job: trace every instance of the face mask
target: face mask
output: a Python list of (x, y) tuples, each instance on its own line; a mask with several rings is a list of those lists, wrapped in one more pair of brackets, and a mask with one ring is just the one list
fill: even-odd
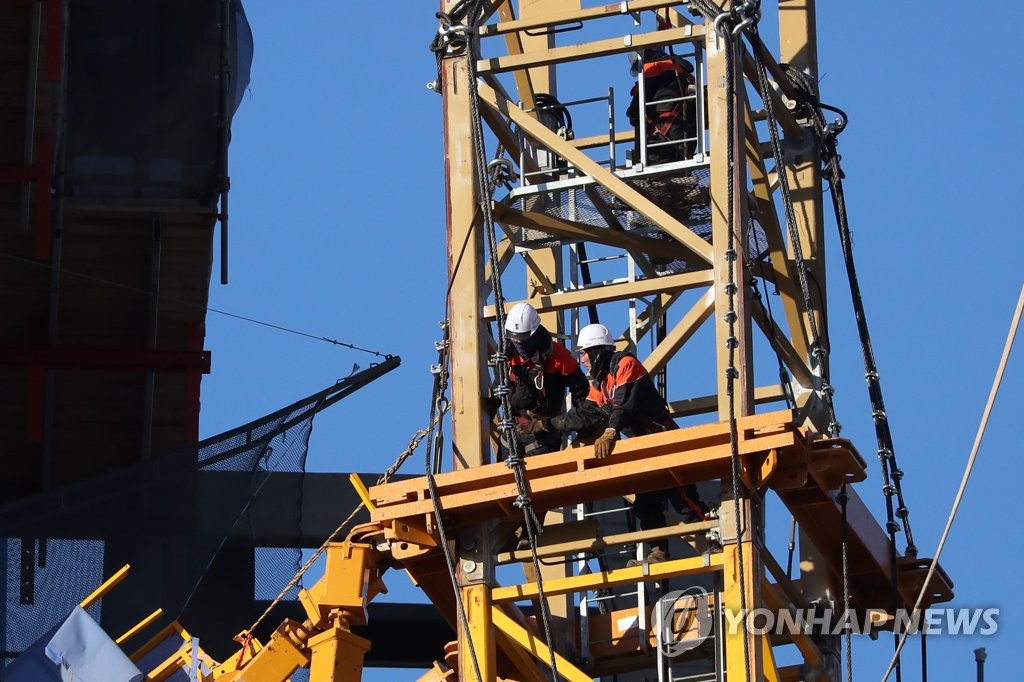
[(607, 371), (613, 352), (603, 347), (594, 347), (584, 351), (587, 355), (588, 363), (590, 366), (589, 376), (595, 380), (600, 380)]
[(530, 336), (523, 338), (510, 337), (511, 344), (516, 353), (525, 358), (531, 358), (537, 351), (536, 345), (537, 345), (534, 335), (530, 335)]

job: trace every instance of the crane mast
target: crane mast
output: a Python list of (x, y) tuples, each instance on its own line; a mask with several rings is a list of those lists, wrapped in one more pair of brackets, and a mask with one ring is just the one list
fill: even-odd
[[(800, 589), (792, 588), (764, 547), (764, 495), (775, 486), (783, 500), (798, 507), (810, 497), (792, 493), (816, 481), (814, 501), (835, 506), (838, 489), (864, 477), (864, 462), (850, 443), (840, 440), (829, 386), (821, 164), (812, 122), (801, 116), (799, 86), (818, 83), (814, 0), (779, 0), (777, 61), (762, 45), (742, 41), (744, 28), (761, 21), (759, 3), (726, 3), (717, 16), (704, 16), (681, 3), (652, 0), (583, 8), (579, 0), (494, 2), (477, 18), (457, 15), (466, 2), (441, 2), (443, 45), (436, 88), (443, 98), (448, 243), (452, 438), (456, 471), (494, 463), (497, 433), (485, 401), (498, 337), (495, 306), (529, 301), (543, 317), (546, 327), (571, 340), (582, 312), (601, 306), (601, 321), (622, 334), (621, 343), (636, 350), (649, 373), (663, 376), (673, 414), (705, 429), (718, 427), (719, 447), (730, 448), (739, 484), (722, 468), (718, 604), (735, 612), (768, 604), (781, 608), (839, 598), (841, 569), (834, 546), (819, 548), (802, 527)], [(609, 117), (590, 131), (568, 135), (545, 124), (538, 94), (555, 95), (557, 85), (572, 82), (578, 93), (582, 78), (623, 68), (624, 56), (650, 49), (669, 50), (693, 60), (699, 129), (686, 160), (652, 164), (649, 143), (614, 119), (625, 98), (607, 94)], [(494, 625), (502, 606), (494, 603), (493, 547), (484, 552), (491, 526), (486, 522), (461, 528), (458, 578), (470, 618), (459, 630), (459, 679), (476, 679), (467, 651), (475, 638), (476, 665), (485, 679), (495, 679), (495, 642), (509, 635)], [(762, 679), (779, 679), (767, 640), (741, 630), (722, 637), (723, 667)], [(500, 201), (480, 185), (480, 174), (493, 179), (493, 163), (482, 169), (473, 127), (482, 119), (490, 145), (501, 145), (518, 181)], [(875, 524), (852, 532), (876, 558), (876, 594), (900, 594), (913, 572), (892, 573), (884, 551), (869, 544), (883, 535)], [(798, 637), (805, 670), (836, 680), (839, 651), (820, 641)], [(580, 281), (586, 255), (600, 252), (629, 262), (622, 278)], [(778, 410), (775, 427), (793, 436), (792, 444), (758, 450), (756, 405)], [(506, 276), (507, 299), (497, 300), (492, 282), (513, 252), (526, 263), (525, 289)], [(756, 347), (769, 347), (784, 368), (781, 382), (757, 382), (755, 372)], [(695, 362), (715, 367), (714, 393), (694, 394), (686, 375)], [(570, 625), (579, 602), (555, 596), (549, 601), (556, 622)], [(500, 241), (492, 259), (486, 246), (484, 203), (490, 202)], [(679, 439), (679, 470), (665, 471), (679, 483), (692, 480), (684, 437)], [(563, 486), (566, 505), (595, 497), (584, 476), (576, 487)], [(773, 318), (758, 291), (758, 280), (777, 291), (782, 313)], [(599, 34), (598, 23), (626, 16), (628, 32)], [(903, 598), (860, 604), (890, 610)], [(669, 195), (686, 192), (691, 206), (681, 208)], [(768, 128), (776, 128), (779, 156), (773, 151)], [(636, 457), (643, 458), (645, 438), (636, 439)], [(546, 580), (568, 579), (563, 566)], [(561, 106), (583, 109), (588, 97)], [(530, 636), (530, 647), (539, 647), (539, 627)], [(645, 356), (638, 343), (655, 339)], [(601, 99), (604, 83), (595, 82), (595, 98)], [(813, 526), (813, 515), (792, 511)], [(709, 321), (714, 336), (697, 331)], [(572, 644), (562, 651), (580, 657)], [(860, 500), (845, 503), (861, 510)]]

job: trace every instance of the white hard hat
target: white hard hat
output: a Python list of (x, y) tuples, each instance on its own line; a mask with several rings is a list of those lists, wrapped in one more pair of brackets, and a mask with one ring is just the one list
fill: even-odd
[(539, 316), (535, 309), (528, 303), (522, 302), (515, 305), (509, 312), (506, 318), (505, 326), (505, 330), (510, 333), (516, 335), (529, 335), (536, 331), (541, 325), (541, 321)]
[(598, 324), (590, 324), (581, 329), (577, 339), (576, 350), (585, 350), (597, 346), (614, 346), (614, 341), (608, 329), (604, 325)]

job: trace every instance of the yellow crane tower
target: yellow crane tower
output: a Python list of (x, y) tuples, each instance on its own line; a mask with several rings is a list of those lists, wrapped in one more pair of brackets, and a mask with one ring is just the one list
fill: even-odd
[[(455, 565), (467, 618), (459, 621), (459, 680), (523, 675), (511, 650), (524, 647), (550, 666), (542, 624), (531, 628), (514, 605), (542, 594), (550, 604), (535, 619), (564, 628), (551, 637), (562, 654), (557, 674), (571, 680), (656, 665), (641, 641), (635, 660), (622, 653), (602, 662), (579, 631), (581, 619), (595, 632), (590, 614), (571, 617), (580, 595), (639, 580), (648, 583), (701, 573), (714, 574), (711, 603), (722, 613), (765, 607), (778, 613), (845, 597), (857, 613), (910, 607), (929, 564), (913, 555), (894, 556), (892, 518), (885, 530), (873, 519), (850, 485), (865, 478), (865, 463), (852, 444), (839, 438), (828, 378), (821, 150), (832, 144), (818, 102), (814, 0), (781, 0), (776, 17), (761, 16), (759, 2), (736, 3), (641, 1), (583, 8), (578, 0), (517, 3), (442, 2), (438, 91), (443, 96), (448, 210), (452, 438), (456, 471), (438, 476), (433, 493), (421, 480), (371, 489), (375, 521), (417, 520), (434, 529), (430, 496), (440, 501), (442, 523), (458, 538)], [(577, 328), (581, 311), (602, 307), (601, 320), (621, 335), (620, 344), (639, 350), (641, 341), (655, 340), (641, 360), (649, 373), (662, 375), (673, 413), (694, 426), (628, 440), (607, 460), (596, 460), (588, 447), (527, 459), (519, 486), (505, 464), (490, 464), (496, 434), (483, 401), (491, 381), (488, 363), (500, 340), (499, 307), (527, 300), (542, 314), (546, 327), (573, 339), (565, 311)], [(496, 585), (488, 522), (514, 514), (525, 492), (535, 510), (570, 506), (606, 497), (707, 480), (720, 480), (722, 504), (708, 543), (695, 542), (695, 556), (655, 565), (572, 574), (564, 562), (542, 581), (514, 586)], [(641, 64), (668, 56), (692, 64), (692, 84), (679, 99), (692, 100), (697, 124), (691, 137), (673, 140), (636, 132), (615, 117), (627, 98), (596, 82), (590, 94), (550, 105), (557, 86), (621, 69), (625, 54)], [(837, 679), (839, 650), (831, 643), (800, 634), (787, 638), (801, 650), (803, 665), (778, 671), (771, 648), (781, 642), (740, 628), (717, 634), (720, 668), (749, 679)], [(800, 577), (791, 581), (765, 547), (765, 499), (777, 495), (801, 527)], [(505, 299), (495, 285), (514, 252), (526, 262), (526, 291)], [(582, 121), (586, 107), (609, 112), (589, 130), (550, 124), (543, 114), (559, 107)], [(545, 558), (567, 556), (602, 539), (556, 541), (549, 526), (538, 551)], [(781, 382), (756, 383), (771, 372), (754, 372), (757, 347), (768, 347), (784, 369)], [(693, 365), (714, 367), (714, 392), (692, 395)], [(759, 38), (758, 24), (777, 17), (778, 59)], [(482, 156), (481, 120), (505, 153), (492, 159)], [(759, 280), (777, 290), (783, 306), (775, 317), (758, 290)], [(586, 276), (618, 256), (626, 265), (618, 278)], [(951, 586), (944, 576), (929, 586), (928, 601), (951, 599)], [(641, 110), (662, 110), (661, 103), (637, 81)], [(493, 181), (511, 178), (508, 196), (492, 203)], [(566, 36), (583, 35), (588, 40), (569, 45)], [(714, 336), (697, 333), (710, 320)]]
[[(404, 568), (456, 630), (458, 639), (421, 680), (591, 680), (615, 674), (650, 680), (841, 680), (843, 634), (905, 628), (899, 617), (924, 592), (922, 607), (952, 599), (952, 584), (941, 570), (924, 586), (929, 561), (916, 557), (866, 329), (861, 328), (889, 515), (880, 525), (855, 491), (868, 466), (852, 442), (840, 438), (829, 382), (822, 174), (840, 210), (843, 192), (834, 141), (843, 123), (827, 123), (818, 97), (814, 0), (780, 0), (771, 15), (758, 2), (639, 0), (584, 7), (580, 0), (442, 0), (434, 43), (443, 111), (448, 259), (448, 319), (439, 349), (433, 428), (450, 419), (452, 470), (360, 490), (372, 519), (329, 547), (325, 576), (299, 597), (308, 620), (283, 624), (264, 647), (243, 633), (243, 650), (212, 673), (221, 680), (282, 680), (309, 664), (312, 680), (357, 680), (369, 642), (354, 635), (388, 568)], [(547, 329), (571, 345), (584, 320), (603, 322), (655, 378), (681, 428), (626, 439), (605, 459), (586, 444), (525, 458), (516, 449), (507, 399), (504, 317), (521, 300), (533, 304)], [(697, 483), (718, 510), (700, 521), (642, 530), (614, 526), (609, 499)], [(798, 576), (769, 551), (765, 539), (774, 511), (783, 507), (800, 531)], [(616, 92), (596, 75), (624, 72), (628, 58), (637, 77), (633, 93)], [(659, 99), (648, 77), (661, 68), (682, 80), (675, 96)], [(646, 561), (644, 543), (669, 538), (675, 548), (665, 562)], [(758, 30), (771, 21), (780, 41), (777, 50), (767, 47)], [(503, 531), (519, 524), (527, 542), (512, 550)], [(685, 111), (690, 125), (682, 136), (670, 130), (673, 117)], [(620, 114), (635, 98), (635, 128)], [(840, 217), (840, 242), (849, 256), (845, 219)], [(444, 441), (439, 430), (430, 437), (437, 452)], [(775, 653), (790, 644), (787, 663)], [(500, 462), (502, 439), (512, 451)], [(772, 310), (769, 288), (781, 303)]]

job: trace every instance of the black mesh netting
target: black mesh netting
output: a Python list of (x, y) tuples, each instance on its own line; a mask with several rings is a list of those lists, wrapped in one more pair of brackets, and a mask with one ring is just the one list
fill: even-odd
[[(248, 513), (268, 482), (274, 477), (275, 518), (296, 537), (301, 536), (302, 480), (313, 421), (317, 413), (399, 365), (399, 358), (390, 358), (270, 415), (190, 447), (64, 488), (0, 506), (0, 553), (5, 600), (0, 615), (0, 635), (3, 641), (3, 666), (61, 620), (106, 578), (133, 557), (159, 557), (136, 565), (124, 583), (90, 609), (90, 614), (108, 628), (104, 601), (136, 592), (139, 617), (160, 606), (170, 619), (180, 616), (194, 595), (202, 593), (205, 577), (230, 537), (245, 536)], [(255, 574), (238, 578), (255, 580), (252, 599), (272, 599), (300, 568), (301, 549), (287, 547), (249, 548), (255, 555)], [(282, 482), (296, 488), (291, 494), (281, 495)], [(134, 589), (132, 584), (149, 586), (150, 591)]]
[[(631, 234), (657, 239), (673, 239), (655, 223), (599, 185), (590, 185), (541, 191), (516, 197), (511, 205), (518, 210), (536, 212), (602, 229), (622, 229)], [(705, 167), (625, 178), (624, 182), (638, 191), (702, 238), (710, 242), (712, 233), (709, 182), (709, 169)], [(539, 230), (510, 226), (509, 230), (518, 247), (540, 248), (558, 245), (562, 240)], [(664, 262), (644, 256), (660, 274), (674, 274), (707, 267), (703, 261), (688, 262), (681, 259)], [(754, 260), (761, 258), (766, 248), (766, 240), (762, 227), (755, 222), (748, 232), (747, 255)]]

